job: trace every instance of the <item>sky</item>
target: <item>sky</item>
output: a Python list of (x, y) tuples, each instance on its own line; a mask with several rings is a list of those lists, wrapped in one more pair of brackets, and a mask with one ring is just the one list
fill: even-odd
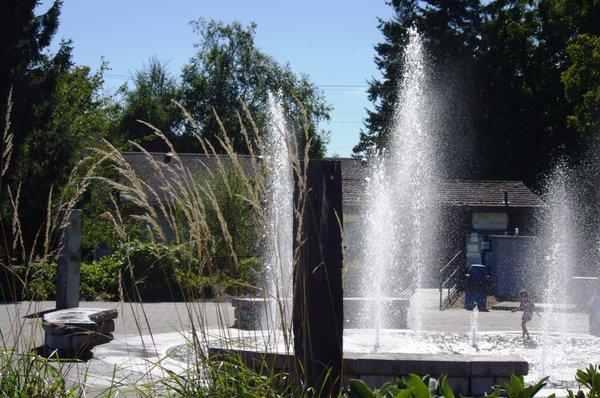
[[(381, 76), (373, 61), (375, 53), (373, 47), (383, 38), (377, 27), (379, 18), (390, 19), (393, 10), (382, 0), (304, 0), (296, 1), (274, 0), (80, 0), (64, 0), (59, 29), (53, 44), (54, 50), (61, 39), (73, 39), (74, 60), (77, 64), (88, 65), (95, 69), (99, 67), (103, 56), (111, 68), (106, 74), (106, 88), (111, 91), (124, 83), (153, 56), (166, 61), (173, 74), (178, 76), (182, 67), (194, 54), (194, 43), (199, 39), (188, 23), (199, 18), (221, 20), (225, 22), (239, 21), (245, 24), (255, 21), (258, 25), (255, 41), (257, 46), (283, 64), (288, 63), (295, 72), (308, 74), (311, 80), (322, 89), (326, 99), (332, 106), (331, 121), (320, 126), (331, 132), (327, 155), (349, 156), (357, 142), (366, 114), (366, 108), (372, 108), (366, 93), (368, 79)], [(46, 10), (52, 1), (42, 0), (38, 11)]]

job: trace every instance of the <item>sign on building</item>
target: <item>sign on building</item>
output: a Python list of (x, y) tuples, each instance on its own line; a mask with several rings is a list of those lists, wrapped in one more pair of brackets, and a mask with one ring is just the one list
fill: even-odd
[(493, 212), (473, 212), (472, 224), (473, 228), (477, 230), (505, 231), (508, 227), (508, 217), (507, 213)]

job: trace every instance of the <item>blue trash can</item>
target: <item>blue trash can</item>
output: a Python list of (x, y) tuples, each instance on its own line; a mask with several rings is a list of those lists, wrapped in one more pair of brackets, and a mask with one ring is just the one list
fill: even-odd
[(472, 264), (469, 269), (469, 273), (467, 274), (465, 300), (465, 308), (468, 310), (472, 310), (476, 305), (479, 311), (485, 311), (486, 307), (488, 287), (488, 283), (487, 266), (480, 264)]

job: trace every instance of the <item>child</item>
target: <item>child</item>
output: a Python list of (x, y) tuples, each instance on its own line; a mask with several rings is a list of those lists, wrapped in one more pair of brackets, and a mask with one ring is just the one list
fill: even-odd
[(521, 290), (518, 295), (518, 299), (520, 300), (520, 306), (510, 312), (515, 312), (519, 310), (523, 311), (521, 326), (522, 326), (523, 338), (530, 339), (530, 336), (527, 329), (526, 324), (532, 319), (532, 315), (534, 311), (538, 316), (541, 316), (539, 312), (536, 308), (533, 300), (528, 292), (524, 290)]

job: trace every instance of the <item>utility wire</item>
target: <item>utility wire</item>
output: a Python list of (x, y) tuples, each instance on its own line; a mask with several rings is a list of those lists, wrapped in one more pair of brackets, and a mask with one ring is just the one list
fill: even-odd
[[(359, 91), (370, 88), (368, 85), (348, 84), (316, 84), (314, 85), (325, 90), (338, 91)], [(130, 75), (111, 73), (107, 73), (103, 76), (108, 79), (123, 80), (130, 80), (134, 77)], [(380, 90), (383, 91), (389, 91), (387, 90)]]

